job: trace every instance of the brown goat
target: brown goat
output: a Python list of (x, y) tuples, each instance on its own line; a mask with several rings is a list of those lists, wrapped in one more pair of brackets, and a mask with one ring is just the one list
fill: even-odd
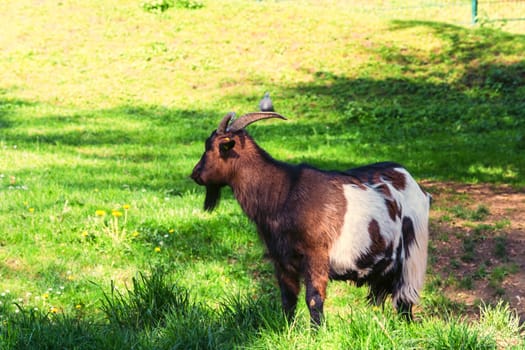
[(229, 185), (243, 210), (255, 224), (273, 262), (281, 293), (283, 309), (289, 318), (294, 316), (301, 280), (306, 284), (306, 300), (313, 325), (321, 323), (328, 279), (354, 281), (359, 285), (366, 284), (370, 286), (369, 301), (381, 305), (389, 294), (395, 306), (408, 320), (412, 319), (412, 305), (418, 301), (426, 270), (428, 235), (428, 217), (430, 198), (402, 166), (391, 162), (378, 163), (345, 171), (322, 171), (305, 164), (293, 165), (275, 160), (255, 143), (243, 128), (259, 119), (274, 118), (286, 119), (280, 115), (269, 111), (248, 114), (230, 123), (234, 113), (227, 114), (217, 128), (206, 141), (205, 152), (194, 168), (191, 177), (200, 185), (206, 186), (205, 210), (212, 210), (217, 205), (222, 187)]

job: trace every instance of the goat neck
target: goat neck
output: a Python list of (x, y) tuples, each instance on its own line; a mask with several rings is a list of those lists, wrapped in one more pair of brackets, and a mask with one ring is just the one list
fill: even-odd
[(269, 216), (278, 215), (284, 204), (290, 189), (290, 173), (287, 169), (290, 165), (277, 161), (255, 143), (255, 141), (247, 134), (244, 143), (240, 158), (236, 160), (235, 174), (229, 184), (233, 191), (236, 198), (247, 215), (253, 220), (259, 223), (261, 219), (260, 215)]

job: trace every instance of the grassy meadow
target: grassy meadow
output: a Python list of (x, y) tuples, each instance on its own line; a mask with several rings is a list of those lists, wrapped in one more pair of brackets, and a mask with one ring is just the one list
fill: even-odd
[[(468, 6), (419, 8), (416, 14), (403, 15), (371, 9), (341, 1), (279, 1), (203, 0), (153, 1), (95, 0), (31, 1), (0, 2), (0, 349), (173, 349), (177, 348), (348, 349), (471, 349), (524, 348), (525, 341), (515, 313), (504, 303), (480, 306), (479, 316), (470, 319), (432, 283), (427, 284), (413, 324), (399, 320), (388, 302), (383, 311), (366, 305), (366, 289), (339, 282), (331, 283), (326, 309), (327, 321), (316, 333), (309, 330), (307, 310), (301, 298), (296, 322), (287, 325), (280, 311), (278, 290), (258, 236), (227, 188), (219, 208), (211, 214), (203, 212), (204, 190), (187, 177), (204, 150), (204, 141), (226, 112), (254, 112), (264, 92), (270, 91), (276, 110), (290, 120), (264, 122), (248, 127), (253, 137), (276, 158), (294, 163), (307, 162), (326, 169), (342, 169), (389, 159), (404, 164), (417, 179), (447, 182), (505, 184), (522, 191), (525, 179), (525, 21), (512, 23), (511, 31), (504, 24), (487, 22), (471, 28)], [(429, 277), (434, 269), (430, 258)]]

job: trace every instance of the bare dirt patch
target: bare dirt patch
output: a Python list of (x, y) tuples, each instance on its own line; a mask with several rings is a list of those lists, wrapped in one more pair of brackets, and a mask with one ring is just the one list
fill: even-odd
[(521, 322), (525, 322), (525, 188), (518, 189), (503, 185), (477, 184), (465, 184), (427, 181), (422, 184), (433, 195), (433, 206), (431, 212), (431, 239), (429, 255), (430, 272), (439, 277), (442, 282), (439, 287), (448, 298), (465, 306), (466, 313), (473, 316), (479, 313), (479, 303), (496, 304), (501, 300), (506, 301), (519, 315)]

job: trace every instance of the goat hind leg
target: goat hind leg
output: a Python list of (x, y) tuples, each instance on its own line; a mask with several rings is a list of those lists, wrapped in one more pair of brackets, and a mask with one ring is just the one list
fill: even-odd
[(289, 322), (294, 320), (295, 313), (300, 287), (300, 283), (299, 276), (295, 274), (287, 273), (277, 268), (277, 276), (280, 289), (281, 293), (281, 298), (283, 310)]

